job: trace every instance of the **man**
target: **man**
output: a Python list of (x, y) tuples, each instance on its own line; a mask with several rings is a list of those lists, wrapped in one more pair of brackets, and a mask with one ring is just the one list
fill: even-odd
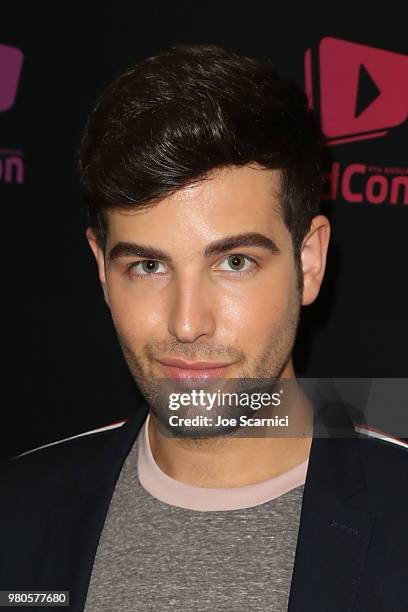
[[(328, 219), (319, 213), (321, 135), (301, 90), (275, 73), (268, 61), (254, 60), (210, 46), (180, 46), (130, 67), (105, 90), (88, 119), (81, 144), (80, 174), (89, 214), (88, 241), (96, 260), (100, 281), (126, 362), (146, 401), (127, 420), (22, 454), (7, 465), (3, 475), (1, 589), (70, 591), (70, 610), (93, 612), (101, 610), (253, 610), (333, 612), (407, 610), (406, 578), (407, 451), (404, 444), (384, 435), (383, 441), (355, 431), (349, 415), (332, 391), (321, 389), (308, 394), (297, 379), (291, 356), (302, 306), (315, 301), (323, 279), (330, 231)], [(259, 385), (264, 392), (268, 387), (277, 404), (257, 410), (251, 405), (225, 406), (216, 392), (232, 391), (254, 397)], [(211, 407), (181, 401), (186, 393), (192, 401), (195, 384), (218, 401)], [(260, 423), (249, 433), (246, 424), (256, 413)], [(275, 430), (271, 417), (279, 417)]]

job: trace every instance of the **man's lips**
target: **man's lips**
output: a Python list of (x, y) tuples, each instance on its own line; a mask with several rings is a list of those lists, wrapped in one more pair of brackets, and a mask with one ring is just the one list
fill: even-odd
[(201, 361), (189, 362), (175, 358), (162, 358), (157, 360), (165, 374), (170, 378), (174, 378), (209, 377), (222, 377), (229, 366), (236, 362), (217, 362)]

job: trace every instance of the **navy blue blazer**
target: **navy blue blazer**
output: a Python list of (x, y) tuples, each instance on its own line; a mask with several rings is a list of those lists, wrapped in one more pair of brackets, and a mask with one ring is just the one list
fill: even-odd
[[(408, 448), (401, 442), (378, 439), (356, 429), (346, 409), (338, 401), (324, 407), (316, 404), (314, 414), (314, 431), (304, 492), (288, 610), (294, 612), (408, 612)], [(136, 413), (116, 425), (45, 446), (12, 459), (2, 466), (0, 481), (0, 590), (62, 590), (70, 593), (70, 611), (83, 612), (98, 543), (117, 480), (124, 462), (147, 415), (148, 409), (144, 403)], [(46, 607), (24, 608), (47, 611)]]

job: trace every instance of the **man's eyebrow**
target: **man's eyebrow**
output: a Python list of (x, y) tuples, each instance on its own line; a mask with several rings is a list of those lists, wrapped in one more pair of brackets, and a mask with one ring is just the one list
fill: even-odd
[[(281, 251), (275, 241), (263, 234), (257, 232), (256, 231), (227, 236), (211, 243), (204, 249), (204, 256), (208, 257), (242, 247), (258, 247), (266, 249), (275, 254), (279, 254)], [(110, 250), (108, 258), (111, 261), (120, 257), (128, 257), (132, 256), (137, 257), (154, 260), (160, 260), (167, 263), (171, 261), (171, 257), (169, 253), (157, 248), (131, 242), (119, 242)]]
[(281, 251), (275, 241), (263, 234), (256, 232), (248, 232), (239, 234), (228, 236), (209, 244), (205, 249), (204, 254), (207, 257), (215, 254), (219, 254), (230, 250), (242, 247), (258, 247), (266, 249), (270, 251), (274, 254), (279, 254)]
[(124, 257), (131, 256), (154, 260), (161, 260), (166, 262), (170, 262), (171, 258), (169, 254), (160, 249), (131, 242), (119, 242), (110, 250), (108, 258), (111, 261), (120, 257)]

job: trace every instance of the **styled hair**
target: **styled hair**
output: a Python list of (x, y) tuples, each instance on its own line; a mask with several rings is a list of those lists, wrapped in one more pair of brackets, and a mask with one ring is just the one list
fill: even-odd
[(285, 223), (292, 237), (296, 257), (300, 257), (300, 249), (313, 217), (318, 214), (321, 185), (321, 162), (322, 136), (317, 119), (309, 108), (305, 94), (296, 84), (276, 73), (270, 60), (253, 59), (212, 45), (177, 45), (167, 51), (137, 62), (124, 71), (103, 91), (89, 115), (82, 135), (79, 154), (80, 181), (87, 208), (89, 225), (93, 230), (100, 247), (105, 251), (107, 230), (104, 209), (111, 208), (133, 209), (151, 206), (180, 189), (210, 176), (212, 171), (228, 166), (240, 166), (255, 163), (266, 169), (280, 169), (281, 187), (279, 202)]

